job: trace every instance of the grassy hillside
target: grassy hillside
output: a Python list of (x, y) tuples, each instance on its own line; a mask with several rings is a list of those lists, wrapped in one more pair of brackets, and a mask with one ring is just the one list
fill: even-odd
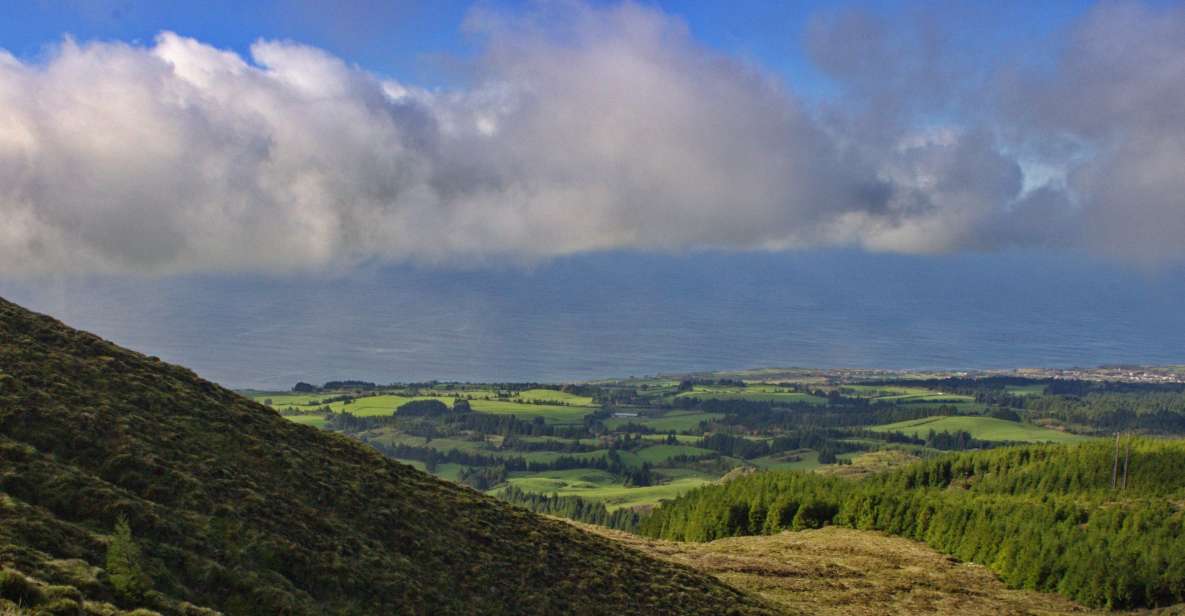
[(919, 543), (878, 533), (835, 527), (772, 535), (728, 538), (704, 543), (662, 541), (586, 525), (582, 527), (615, 539), (655, 557), (691, 567), (715, 575), (734, 586), (759, 595), (787, 613), (833, 616), (898, 614), (931, 615), (959, 614), (963, 616), (1099, 614), (1053, 594), (1008, 589), (985, 567), (951, 559)]
[(1084, 441), (1087, 437), (1082, 436), (1013, 421), (984, 416), (939, 416), (899, 422), (871, 427), (872, 430), (880, 432), (899, 432), (923, 439), (930, 430), (937, 432), (952, 432), (962, 431), (970, 433), (973, 438), (986, 441), (1009, 442), (1029, 442), (1036, 443), (1047, 442), (1056, 443)]
[[(232, 614), (700, 613), (766, 613), (757, 601), (707, 576), (669, 564), (419, 472), (350, 439), (285, 420), (271, 410), (197, 377), (190, 371), (126, 350), (0, 299), (0, 611), (19, 603), (54, 613), (111, 613), (111, 609), (149, 608), (165, 614), (207, 614), (199, 605)], [(116, 538), (117, 521), (126, 519), (132, 537)]]

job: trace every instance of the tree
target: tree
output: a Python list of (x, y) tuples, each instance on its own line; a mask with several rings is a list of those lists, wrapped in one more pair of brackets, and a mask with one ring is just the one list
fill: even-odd
[(145, 592), (151, 588), (150, 580), (142, 565), (142, 554), (134, 539), (126, 516), (120, 515), (117, 519), (114, 533), (108, 545), (106, 557), (106, 568), (109, 580), (118, 595), (127, 600), (135, 602), (142, 600)]
[(297, 393), (314, 393), (318, 391), (317, 387), (311, 384), (304, 382), (299, 382), (293, 387), (293, 391)]

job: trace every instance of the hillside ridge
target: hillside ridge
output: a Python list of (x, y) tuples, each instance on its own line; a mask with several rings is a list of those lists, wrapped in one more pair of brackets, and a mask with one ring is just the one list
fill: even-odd
[[(652, 559), (625, 547), (437, 479), (386, 458), (351, 439), (287, 422), (273, 411), (200, 378), (190, 370), (130, 351), (0, 299), (0, 565), (0, 602), (26, 597), (25, 605), (61, 606), (61, 613), (117, 613), (117, 609), (148, 608), (166, 614), (201, 614), (216, 610), (230, 614), (545, 613), (771, 614), (759, 600), (688, 568)], [(125, 518), (142, 553), (146, 588), (134, 593), (115, 587), (105, 559), (116, 522)]]

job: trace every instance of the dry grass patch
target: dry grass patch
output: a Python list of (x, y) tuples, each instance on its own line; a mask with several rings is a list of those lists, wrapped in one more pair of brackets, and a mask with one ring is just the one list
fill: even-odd
[(837, 476), (857, 480), (873, 475), (909, 465), (920, 460), (920, 458), (908, 452), (894, 449), (887, 449), (863, 453), (853, 458), (851, 464), (835, 465), (826, 465), (815, 469), (815, 473)]
[(767, 536), (729, 538), (706, 543), (691, 543), (656, 540), (586, 525), (580, 527), (617, 540), (650, 555), (707, 572), (741, 590), (753, 593), (792, 614), (876, 615), (887, 614), (957, 614), (961, 616), (1098, 614), (1057, 595), (1008, 589), (985, 567), (955, 560), (915, 542), (882, 534), (835, 527)]

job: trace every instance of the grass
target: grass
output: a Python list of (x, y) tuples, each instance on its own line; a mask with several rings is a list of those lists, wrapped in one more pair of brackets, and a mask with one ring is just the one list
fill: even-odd
[(627, 487), (620, 483), (609, 473), (595, 469), (572, 469), (537, 473), (513, 473), (507, 483), (526, 491), (544, 494), (573, 495), (589, 500), (603, 503), (611, 510), (624, 507), (652, 506), (665, 499), (671, 499), (691, 489), (711, 482), (702, 474), (689, 471), (664, 484), (651, 486)]
[(846, 385), (841, 388), (847, 395), (853, 395), (881, 402), (890, 402), (898, 404), (919, 403), (925, 403), (932, 404), (940, 402), (944, 403), (963, 404), (974, 402), (974, 397), (961, 394), (947, 393), (924, 387), (900, 386)]
[(701, 421), (712, 421), (724, 416), (720, 413), (712, 413), (693, 411), (670, 411), (661, 416), (653, 417), (632, 417), (610, 418), (604, 422), (608, 428), (615, 429), (628, 424), (640, 424), (661, 432), (688, 430), (697, 427)]
[(292, 415), (286, 416), (287, 419), (294, 422), (306, 425), (310, 425), (319, 428), (324, 428), (327, 422), (324, 416), (320, 415), (308, 414), (310, 415)]
[(865, 477), (903, 467), (918, 461), (920, 457), (899, 449), (884, 449), (876, 451), (857, 453), (851, 457), (852, 464), (834, 465), (822, 465), (815, 469), (818, 473), (853, 479), (861, 479)]
[(900, 432), (923, 439), (931, 429), (937, 432), (966, 431), (979, 440), (1041, 443), (1045, 442), (1058, 443), (1077, 442), (1089, 438), (1082, 436), (1044, 428), (1035, 425), (982, 416), (942, 416), (900, 422), (871, 427), (872, 430), (882, 432)]
[(1039, 383), (1032, 383), (1034, 384), (1018, 385), (1008, 385), (1004, 387), (1007, 393), (1018, 396), (1023, 396), (1042, 395), (1047, 385)]
[(674, 445), (660, 444), (643, 448), (633, 453), (643, 462), (647, 462), (653, 465), (657, 465), (665, 462), (671, 458), (678, 456), (701, 456), (715, 453), (714, 451), (697, 447), (686, 445)]
[(679, 393), (676, 397), (690, 397), (702, 399), (741, 400), (774, 402), (795, 403), (826, 404), (826, 399), (805, 393), (789, 391), (779, 387), (763, 385), (754, 385), (746, 387), (730, 387), (696, 386), (691, 391)]
[(548, 389), (530, 389), (519, 392), (515, 397), (517, 399), (532, 402), (538, 401), (547, 402), (555, 402), (567, 404), (575, 406), (593, 406), (593, 399), (588, 396), (581, 396), (571, 393)]
[(819, 467), (818, 452), (813, 450), (800, 450), (791, 452), (787, 452), (751, 459), (749, 463), (763, 470), (791, 470), (810, 471)]
[(662, 541), (572, 522), (583, 529), (612, 539), (651, 556), (708, 573), (737, 588), (761, 596), (788, 614), (819, 614), (823, 616), (893, 614), (992, 616), (999, 614), (1043, 614), (1048, 616), (1093, 613), (1061, 596), (1006, 588), (986, 567), (957, 561), (916, 542), (872, 532), (833, 527), (774, 535), (730, 538), (704, 543)]
[[(698, 435), (675, 434), (675, 438), (680, 444), (695, 445), (702, 442), (703, 437)], [(656, 441), (665, 442), (669, 435), (669, 434), (647, 434), (641, 435), (641, 439), (648, 441)]]
[(530, 420), (536, 417), (542, 417), (548, 424), (581, 424), (584, 416), (593, 410), (587, 407), (524, 403), (505, 400), (472, 400), (470, 404), (472, 409), (479, 412), (493, 414), (510, 414), (525, 420)]

